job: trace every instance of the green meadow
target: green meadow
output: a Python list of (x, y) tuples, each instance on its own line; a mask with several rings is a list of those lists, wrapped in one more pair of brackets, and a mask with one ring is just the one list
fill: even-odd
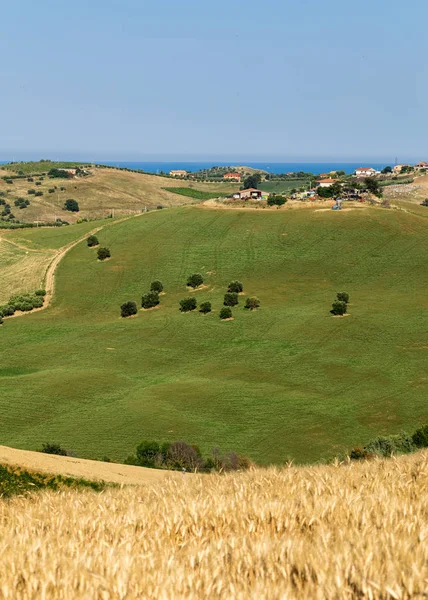
[[(141, 439), (186, 440), (208, 451), (214, 446), (243, 453), (262, 463), (281, 463), (290, 457), (301, 463), (327, 458), (382, 434), (414, 429), (428, 420), (428, 302), (425, 287), (428, 242), (426, 217), (395, 210), (368, 208), (340, 212), (311, 210), (253, 211), (184, 207), (153, 212), (106, 227), (97, 234), (101, 245), (110, 247), (112, 258), (101, 264), (83, 241), (69, 252), (58, 267), (54, 301), (48, 310), (6, 321), (0, 329), (0, 443), (26, 449), (39, 449), (44, 441), (56, 441), (83, 457), (125, 458)], [(234, 279), (242, 280), (246, 294), (259, 296), (261, 308), (253, 313), (243, 310), (245, 295), (233, 310), (234, 321), (221, 322), (218, 315), (228, 282)], [(119, 305), (128, 300), (140, 301), (153, 279), (161, 279), (165, 288), (160, 307), (123, 320), (119, 317)], [(189, 294), (185, 285), (188, 274), (202, 272), (207, 287), (193, 293), (199, 301), (211, 300), (214, 309), (211, 314), (179, 313), (178, 301)], [(337, 291), (350, 292), (349, 317), (335, 318), (328, 313)], [(22, 232), (21, 243), (30, 236), (29, 245), (47, 247), (46, 230)]]

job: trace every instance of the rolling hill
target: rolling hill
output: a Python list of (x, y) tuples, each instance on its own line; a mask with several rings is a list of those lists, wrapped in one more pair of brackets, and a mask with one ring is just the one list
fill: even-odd
[[(9, 203), (16, 218), (24, 222), (32, 222), (36, 221), (51, 222), (59, 218), (71, 223), (83, 218), (97, 219), (106, 217), (113, 213), (116, 216), (134, 214), (147, 210), (155, 209), (159, 206), (170, 207), (196, 202), (199, 200), (170, 192), (164, 188), (183, 187), (183, 181), (111, 168), (89, 168), (91, 176), (68, 179), (57, 179), (34, 177), (34, 182), (28, 182), (27, 178), (15, 179), (9, 185), (2, 177), (12, 172), (7, 170), (0, 171), (0, 192), (6, 195), (2, 197)], [(187, 187), (207, 193), (221, 191), (226, 194), (238, 189), (240, 185), (220, 182), (214, 183), (194, 182), (190, 181), (185, 183)], [(78, 202), (80, 210), (77, 214), (63, 209), (66, 199), (73, 199)], [(13, 206), (16, 198), (25, 198), (30, 200), (30, 205), (24, 209)], [(42, 197), (27, 193), (30, 188), (43, 193)], [(29, 172), (33, 173), (34, 166), (40, 163), (30, 163)], [(45, 170), (57, 165), (57, 163), (49, 163)], [(14, 165), (19, 169), (27, 163)], [(58, 163), (58, 165), (66, 167), (69, 163)], [(51, 194), (48, 190), (54, 190)]]
[[(124, 459), (143, 438), (170, 441), (184, 439), (208, 451), (214, 446), (235, 450), (263, 463), (280, 463), (289, 457), (303, 462), (329, 457), (380, 434), (412, 429), (427, 421), (426, 335), (428, 320), (426, 293), (420, 283), (425, 277), (428, 243), (425, 217), (401, 211), (369, 208), (339, 213), (324, 210), (286, 211), (221, 210), (190, 206), (154, 212), (103, 228), (99, 234), (100, 243), (109, 247), (113, 257), (105, 263), (96, 262), (95, 251), (80, 242), (65, 255), (57, 270), (56, 291), (51, 308), (23, 318), (6, 320), (0, 331), (0, 351), (4, 357), (0, 370), (2, 384), (0, 438), (4, 444), (27, 449), (39, 448), (43, 441), (58, 441), (82, 456)], [(249, 313), (243, 309), (243, 299), (234, 311), (234, 321), (220, 322), (218, 314), (228, 282), (233, 279), (243, 280), (245, 293), (261, 298), (261, 310)], [(140, 301), (153, 279), (160, 279), (166, 288), (160, 307), (126, 320), (119, 318), (119, 305), (128, 300)], [(194, 293), (199, 301), (210, 300), (215, 311), (208, 315), (179, 313), (178, 301), (189, 294), (184, 283), (192, 271), (204, 274), (206, 287)], [(8, 239), (30, 248), (51, 249), (59, 233), (43, 230), (8, 232)], [(337, 292), (345, 289), (351, 294), (350, 316), (336, 319), (328, 313)], [(58, 231), (73, 232), (72, 226)]]

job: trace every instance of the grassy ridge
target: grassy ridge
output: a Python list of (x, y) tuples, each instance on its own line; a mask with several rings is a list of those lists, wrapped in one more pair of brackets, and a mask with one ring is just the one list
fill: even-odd
[(40, 160), (42, 161), (33, 161), (16, 163), (0, 165), (0, 168), (11, 172), (11, 174), (16, 174), (21, 171), (26, 175), (42, 173), (47, 173), (50, 169), (55, 168), (64, 169), (73, 168), (77, 166), (83, 166), (89, 163), (75, 162), (47, 161)]
[[(213, 446), (234, 450), (262, 462), (281, 462), (287, 457), (310, 462), (363, 444), (379, 434), (410, 430), (427, 421), (426, 398), (426, 294), (420, 283), (425, 277), (428, 244), (425, 218), (393, 210), (369, 209), (346, 212), (289, 211), (275, 212), (212, 210), (191, 207), (157, 212), (107, 228), (99, 234), (100, 244), (109, 246), (113, 258), (103, 265), (83, 243), (74, 248), (60, 265), (53, 308), (5, 324), (0, 333), (0, 351), (6, 358), (1, 367), (2, 382), (0, 435), (4, 444), (34, 449), (49, 435), (82, 456), (103, 456), (124, 459), (141, 439), (186, 440), (209, 452)], [(234, 311), (235, 321), (220, 323), (218, 313), (226, 286), (231, 279), (243, 280), (246, 293), (260, 297), (262, 309), (251, 314), (243, 310), (243, 300)], [(156, 277), (166, 286), (160, 308), (125, 321), (119, 318), (119, 305), (126, 300), (139, 300)], [(198, 301), (211, 300), (215, 311), (206, 317), (178, 312), (178, 301), (188, 294), (184, 283), (191, 272), (203, 272), (208, 287), (196, 293)], [(333, 319), (328, 312), (337, 291), (345, 289), (351, 294), (350, 317)]]

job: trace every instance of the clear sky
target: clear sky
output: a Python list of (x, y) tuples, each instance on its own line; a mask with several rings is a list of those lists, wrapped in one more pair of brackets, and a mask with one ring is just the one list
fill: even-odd
[(15, 0), (1, 3), (0, 70), (0, 159), (65, 158), (92, 160), (206, 160), (221, 159), (294, 161), (341, 160), (428, 160), (428, 2), (424, 0), (220, 0), (41, 0)]

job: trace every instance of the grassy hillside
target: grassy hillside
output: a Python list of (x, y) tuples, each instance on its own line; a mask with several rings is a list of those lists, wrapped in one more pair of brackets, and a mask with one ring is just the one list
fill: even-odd
[(307, 179), (282, 180), (272, 181), (266, 181), (261, 183), (259, 187), (264, 191), (272, 193), (279, 193), (290, 192), (293, 188), (296, 189), (303, 187), (307, 188), (310, 181), (307, 177)]
[[(163, 188), (183, 187), (183, 182), (172, 178), (167, 178), (107, 168), (92, 169), (90, 176), (68, 179), (33, 178), (34, 182), (28, 182), (26, 178), (16, 179), (10, 184), (0, 177), (0, 191), (6, 195), (2, 198), (9, 203), (16, 218), (24, 222), (32, 222), (36, 221), (53, 222), (57, 217), (72, 223), (82, 218), (104, 218), (114, 212), (115, 216), (133, 214), (154, 209), (158, 206), (170, 207), (197, 202), (197, 198), (191, 198), (173, 193)], [(219, 186), (225, 195), (239, 188), (236, 184), (222, 183), (185, 182), (187, 187), (207, 193), (218, 192)], [(78, 202), (80, 210), (77, 214), (63, 210), (66, 199), (73, 199)], [(30, 205), (22, 210), (14, 206), (14, 200), (21, 197), (30, 200)], [(28, 194), (29, 188), (42, 192), (42, 196), (37, 197), (33, 194)], [(49, 189), (55, 190), (49, 194)]]
[[(48, 310), (5, 322), (0, 333), (0, 351), (5, 358), (0, 369), (2, 380), (0, 438), (6, 445), (34, 449), (49, 437), (73, 449), (79, 456), (125, 458), (142, 438), (165, 440), (186, 439), (208, 451), (217, 444), (224, 450), (233, 449), (261, 462), (280, 462), (289, 457), (302, 461), (314, 461), (363, 443), (381, 433), (412, 429), (427, 421), (426, 336), (428, 317), (424, 282), (428, 247), (425, 218), (411, 214), (374, 208), (338, 213), (331, 211), (239, 211), (186, 207), (156, 212), (105, 228), (99, 235), (100, 243), (109, 247), (113, 256), (107, 263), (97, 263), (94, 252), (83, 243), (72, 249), (59, 266), (54, 304)], [(244, 282), (246, 293), (259, 296), (262, 309), (249, 314), (243, 308), (243, 300), (234, 312), (235, 321), (220, 322), (218, 315), (227, 283), (236, 277)], [(159, 308), (122, 321), (119, 316), (119, 304), (130, 299), (138, 302), (156, 277), (164, 282), (166, 293)], [(207, 316), (179, 313), (177, 301), (188, 295), (184, 283), (192, 271), (205, 274), (207, 287), (195, 293), (198, 301), (211, 300), (215, 311)], [(350, 317), (334, 318), (328, 313), (336, 293), (344, 289), (351, 294)]]
[(8, 600), (33, 597), (79, 599), (84, 598), (147, 598), (225, 599), (240, 598), (305, 600), (330, 599), (414, 600), (425, 597), (428, 578), (427, 512), (428, 492), (426, 480), (428, 453), (420, 453), (410, 457), (342, 466), (272, 469), (225, 476), (180, 476), (168, 481), (139, 488), (109, 489), (102, 493), (73, 491), (39, 494), (30, 499), (16, 498), (0, 504), (0, 548), (2, 560), (2, 597)]
[(39, 161), (18, 162), (1, 165), (1, 169), (12, 175), (21, 174), (28, 175), (46, 173), (54, 167), (63, 169), (74, 168), (77, 166), (83, 167), (88, 165), (88, 163), (64, 161), (59, 161), (41, 160)]

